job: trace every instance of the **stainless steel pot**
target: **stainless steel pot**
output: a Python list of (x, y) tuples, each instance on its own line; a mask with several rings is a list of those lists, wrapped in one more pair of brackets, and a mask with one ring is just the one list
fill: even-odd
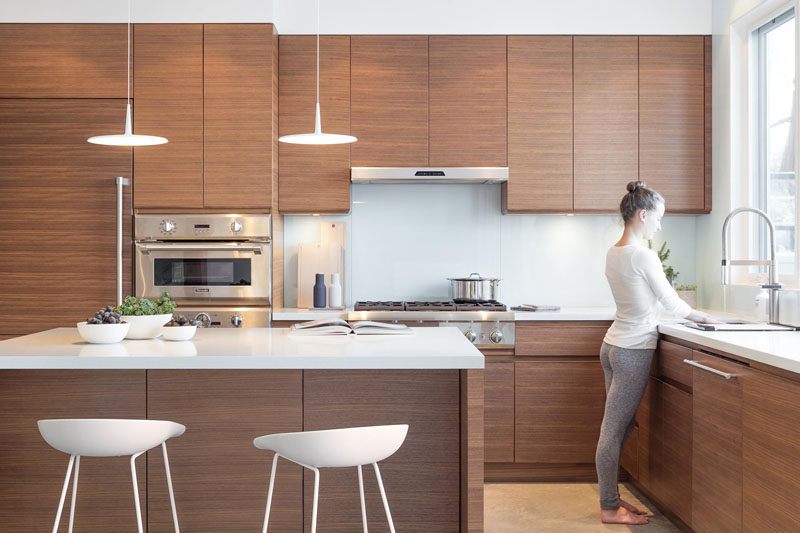
[(448, 278), (451, 284), (451, 295), (453, 299), (457, 301), (478, 302), (482, 302), (499, 299), (499, 286), (500, 279), (496, 278), (482, 278), (479, 273), (472, 273), (469, 277), (463, 278)]

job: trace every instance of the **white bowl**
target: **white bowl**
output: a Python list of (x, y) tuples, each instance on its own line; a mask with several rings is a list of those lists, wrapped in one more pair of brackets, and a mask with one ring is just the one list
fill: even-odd
[(130, 326), (128, 323), (110, 324), (88, 324), (86, 321), (77, 323), (78, 333), (86, 342), (94, 344), (104, 344), (117, 343), (123, 340), (128, 332)]
[(130, 339), (149, 339), (157, 337), (161, 332), (161, 327), (172, 319), (172, 314), (161, 314), (157, 315), (144, 315), (140, 316), (128, 315), (122, 315), (121, 320), (130, 324), (130, 328), (125, 338)]
[(182, 326), (162, 326), (162, 334), (164, 339), (172, 341), (185, 341), (191, 339), (195, 334), (197, 327), (196, 325), (186, 325)]

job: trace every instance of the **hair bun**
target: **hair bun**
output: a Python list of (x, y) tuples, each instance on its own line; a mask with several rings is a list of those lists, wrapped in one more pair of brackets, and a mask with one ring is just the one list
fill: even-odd
[(627, 184), (626, 188), (629, 193), (633, 193), (640, 189), (642, 189), (646, 188), (646, 184), (644, 182), (640, 181), (632, 181)]

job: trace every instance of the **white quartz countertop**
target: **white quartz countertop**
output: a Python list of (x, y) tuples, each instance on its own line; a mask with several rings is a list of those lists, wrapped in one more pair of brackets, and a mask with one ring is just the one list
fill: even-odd
[(702, 331), (674, 323), (662, 323), (658, 328), (660, 333), (674, 337), (706, 347), (712, 351), (716, 350), (789, 371), (800, 373), (800, 331), (747, 332), (743, 331), (734, 332), (728, 331), (715, 332), (711, 331)]
[(0, 342), (0, 369), (471, 369), (484, 367), (484, 356), (455, 327), (413, 328), (414, 335), (377, 335), (312, 337), (290, 336), (287, 329), (249, 328), (199, 329), (191, 341), (173, 342), (160, 339), (144, 340), (126, 340), (116, 344), (88, 344), (81, 339), (76, 328), (57, 328)]
[(545, 311), (529, 312), (515, 311), (515, 321), (609, 321), (613, 320), (616, 311), (616, 307), (566, 307), (556, 311)]

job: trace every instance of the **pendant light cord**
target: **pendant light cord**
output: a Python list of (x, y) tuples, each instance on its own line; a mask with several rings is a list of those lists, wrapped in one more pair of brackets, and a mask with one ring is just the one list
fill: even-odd
[(319, 104), (319, 53), (320, 31), (320, 13), (319, 0), (317, 0), (317, 29), (316, 58), (317, 62), (316, 69), (316, 103)]
[(130, 105), (130, 35), (131, 13), (131, 0), (128, 0), (127, 5), (127, 72), (126, 70), (127, 78), (127, 104)]

